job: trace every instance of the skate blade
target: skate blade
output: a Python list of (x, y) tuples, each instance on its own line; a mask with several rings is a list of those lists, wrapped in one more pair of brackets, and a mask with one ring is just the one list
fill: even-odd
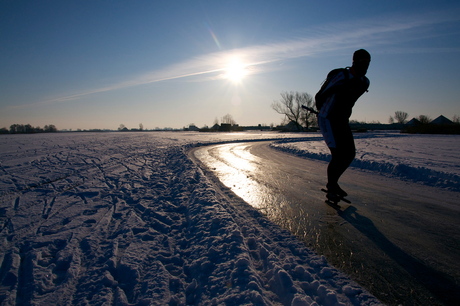
[(327, 199), (332, 202), (338, 203), (338, 202), (342, 201), (346, 203), (351, 204), (351, 201), (334, 193), (329, 192), (327, 189), (322, 188), (321, 191), (325, 192), (326, 194)]
[(337, 210), (340, 210), (341, 208), (341, 206), (336, 203), (338, 202), (334, 202), (330, 200), (325, 200), (325, 203), (332, 207), (333, 208)]

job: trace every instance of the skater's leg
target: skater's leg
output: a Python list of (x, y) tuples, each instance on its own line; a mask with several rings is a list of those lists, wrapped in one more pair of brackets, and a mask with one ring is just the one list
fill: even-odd
[(340, 178), (349, 166), (353, 160), (355, 156), (355, 151), (353, 147), (353, 149), (343, 150), (336, 148), (330, 148), (331, 154), (332, 157), (327, 169), (328, 183), (328, 189), (340, 189), (338, 182)]
[(348, 195), (339, 187), (338, 182), (342, 175), (349, 166), (355, 157), (356, 151), (353, 137), (348, 121), (337, 121), (319, 116), (318, 121), (319, 125), (325, 141), (331, 152), (332, 157), (327, 170), (328, 182), (327, 189), (342, 196)]
[(331, 157), (332, 157), (327, 169), (328, 181), (327, 188), (343, 196), (346, 196), (346, 192), (341, 189), (338, 184), (339, 179), (349, 166), (355, 157), (356, 151), (353, 136), (350, 128), (348, 124), (331, 124), (334, 137), (335, 147), (330, 147)]

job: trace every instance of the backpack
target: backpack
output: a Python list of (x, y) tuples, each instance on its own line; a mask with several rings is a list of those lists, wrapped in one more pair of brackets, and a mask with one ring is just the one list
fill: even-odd
[(329, 72), (326, 79), (323, 83), (320, 89), (316, 94), (315, 97), (315, 104), (318, 111), (320, 111), (330, 93), (329, 91), (328, 93), (328, 88), (329, 84), (334, 77), (339, 73), (342, 71), (344, 71), (347, 81), (349, 78), (349, 72), (347, 68), (339, 68), (333, 70)]

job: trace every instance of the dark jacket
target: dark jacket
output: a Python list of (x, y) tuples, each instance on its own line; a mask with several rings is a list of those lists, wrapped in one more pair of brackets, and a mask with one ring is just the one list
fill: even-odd
[(370, 82), (367, 77), (355, 77), (348, 68), (339, 68), (331, 71), (328, 75), (326, 80), (322, 86), (319, 92), (315, 95), (316, 105), (319, 111), (319, 116), (327, 118), (331, 120), (344, 120), (348, 121), (352, 113), (352, 108), (359, 97), (368, 89)]

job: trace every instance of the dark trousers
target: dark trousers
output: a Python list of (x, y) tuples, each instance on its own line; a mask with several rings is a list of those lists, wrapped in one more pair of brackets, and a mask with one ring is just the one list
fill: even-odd
[(324, 118), (321, 118), (323, 122), (320, 122), (321, 131), (331, 152), (332, 157), (327, 169), (328, 183), (330, 185), (336, 185), (339, 179), (354, 159), (356, 154), (356, 150), (353, 135), (347, 120), (332, 120)]

